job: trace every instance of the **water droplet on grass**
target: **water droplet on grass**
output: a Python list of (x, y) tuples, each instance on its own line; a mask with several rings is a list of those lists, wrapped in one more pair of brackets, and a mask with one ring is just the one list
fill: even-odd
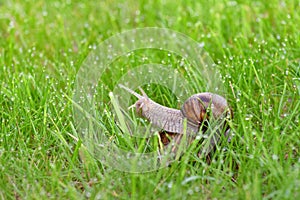
[(87, 191), (85, 195), (88, 199), (89, 198), (91, 197), (91, 192), (89, 192)]
[(275, 154), (273, 154), (272, 157), (273, 160), (278, 160), (279, 159), (277, 155)]

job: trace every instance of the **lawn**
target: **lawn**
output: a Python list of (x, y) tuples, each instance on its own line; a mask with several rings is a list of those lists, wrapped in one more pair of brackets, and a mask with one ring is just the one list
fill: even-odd
[[(0, 4), (0, 190), (0, 199), (268, 199), (300, 199), (300, 19), (300, 2), (296, 0), (276, 1), (226, 1), (170, 1), (115, 1), (111, 0), (95, 1), (14, 1), (2, 0)], [(150, 141), (120, 133), (115, 120), (119, 115), (113, 111), (114, 96), (118, 97), (118, 83), (127, 72), (152, 63), (164, 65), (165, 69), (178, 71), (184, 78), (190, 94), (214, 90), (214, 86), (222, 87), (221, 93), (227, 100), (235, 116), (230, 124), (231, 130), (231, 140), (222, 137), (209, 161), (197, 157), (193, 148), (187, 151), (182, 158), (163, 168), (142, 173), (130, 173), (108, 164), (87, 151), (86, 141), (80, 137), (82, 131), (75, 112), (78, 107), (76, 95), (81, 76), (87, 83), (93, 78), (100, 81), (96, 84), (95, 106), (87, 112), (97, 112), (95, 120), (101, 122), (103, 133), (107, 136), (120, 148), (129, 152), (135, 146), (144, 149), (157, 151), (156, 137), (152, 137)], [(207, 81), (199, 68), (181, 55), (161, 49), (135, 49), (128, 53), (118, 57), (101, 73), (101, 78), (95, 75), (101, 67), (83, 75), (85, 63), (98, 46), (119, 34), (134, 29), (148, 27), (156, 27), (179, 32), (196, 42), (207, 52), (222, 76), (211, 75)], [(154, 100), (169, 107), (180, 108), (176, 96), (169, 90), (163, 87), (173, 77), (163, 77), (160, 86), (146, 83), (143, 87), (148, 95)], [(129, 82), (136, 83), (146, 75), (130, 76)], [(163, 45), (165, 40), (160, 41), (153, 31), (153, 39), (157, 45)], [(137, 100), (125, 92), (131, 103)], [(142, 38), (131, 36), (143, 45)], [(161, 75), (168, 72), (159, 72), (154, 70), (154, 74)], [(170, 45), (173, 41), (169, 39), (166, 45)], [(179, 87), (178, 92), (186, 90)], [(150, 31), (146, 38), (152, 36)], [(106, 51), (100, 49), (97, 53)], [(108, 95), (112, 90), (114, 95)]]

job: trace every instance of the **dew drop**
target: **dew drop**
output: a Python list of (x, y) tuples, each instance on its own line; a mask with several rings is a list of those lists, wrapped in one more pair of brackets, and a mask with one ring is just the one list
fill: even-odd
[(275, 154), (273, 154), (272, 157), (273, 160), (278, 160), (278, 156)]

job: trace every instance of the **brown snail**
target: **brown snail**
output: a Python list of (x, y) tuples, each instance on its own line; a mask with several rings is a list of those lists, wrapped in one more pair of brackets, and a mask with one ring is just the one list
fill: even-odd
[[(202, 132), (206, 132), (207, 126), (203, 123), (213, 120), (218, 123), (217, 134), (209, 141), (213, 146), (217, 141), (219, 139), (221, 130), (223, 130), (228, 134), (229, 128), (226, 123), (226, 118), (232, 118), (232, 113), (225, 98), (219, 95), (207, 92), (195, 94), (190, 97), (185, 101), (180, 110), (166, 107), (155, 102), (149, 98), (143, 90), (140, 87), (141, 95), (126, 87), (120, 84), (119, 86), (132, 94), (138, 98), (137, 102), (135, 103), (136, 111), (141, 114), (141, 116), (149, 120), (154, 125), (162, 129), (160, 136), (164, 145), (168, 145), (170, 141), (168, 136), (180, 142), (181, 136), (185, 133), (192, 138), (194, 139), (202, 126)], [(186, 121), (186, 126), (183, 125)]]

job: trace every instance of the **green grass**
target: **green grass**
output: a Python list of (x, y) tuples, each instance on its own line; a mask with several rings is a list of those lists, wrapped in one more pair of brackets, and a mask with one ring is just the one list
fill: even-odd
[[(298, 0), (282, 1), (203, 1), (199, 3), (191, 0), (178, 3), (174, 1), (117, 1), (82, 2), (78, 1), (0, 1), (0, 190), (0, 199), (40, 199), (44, 198), (63, 199), (207, 199), (300, 199), (300, 115), (300, 4)], [(222, 140), (209, 165), (203, 160), (187, 155), (180, 161), (158, 171), (141, 174), (133, 174), (117, 171), (94, 160), (80, 148), (81, 142), (75, 140), (76, 129), (72, 114), (72, 98), (76, 73), (93, 46), (115, 34), (126, 30), (143, 27), (161, 27), (168, 28), (184, 33), (199, 42), (204, 42), (204, 47), (214, 60), (223, 75), (228, 100), (234, 112), (232, 129), (235, 134), (230, 144)], [(122, 70), (116, 70), (116, 80), (110, 80), (110, 71), (102, 78), (106, 83), (105, 95), (114, 88), (117, 80), (122, 74)], [(120, 58), (115, 65), (122, 64), (125, 71), (130, 69), (130, 60), (135, 64), (142, 63), (138, 51), (135, 56), (124, 59)], [(166, 105), (176, 106), (163, 91), (154, 91), (150, 96)], [(162, 58), (154, 53), (148, 57), (159, 63)], [(166, 60), (167, 64), (177, 65), (176, 56)], [(201, 82), (190, 79), (191, 84)]]

